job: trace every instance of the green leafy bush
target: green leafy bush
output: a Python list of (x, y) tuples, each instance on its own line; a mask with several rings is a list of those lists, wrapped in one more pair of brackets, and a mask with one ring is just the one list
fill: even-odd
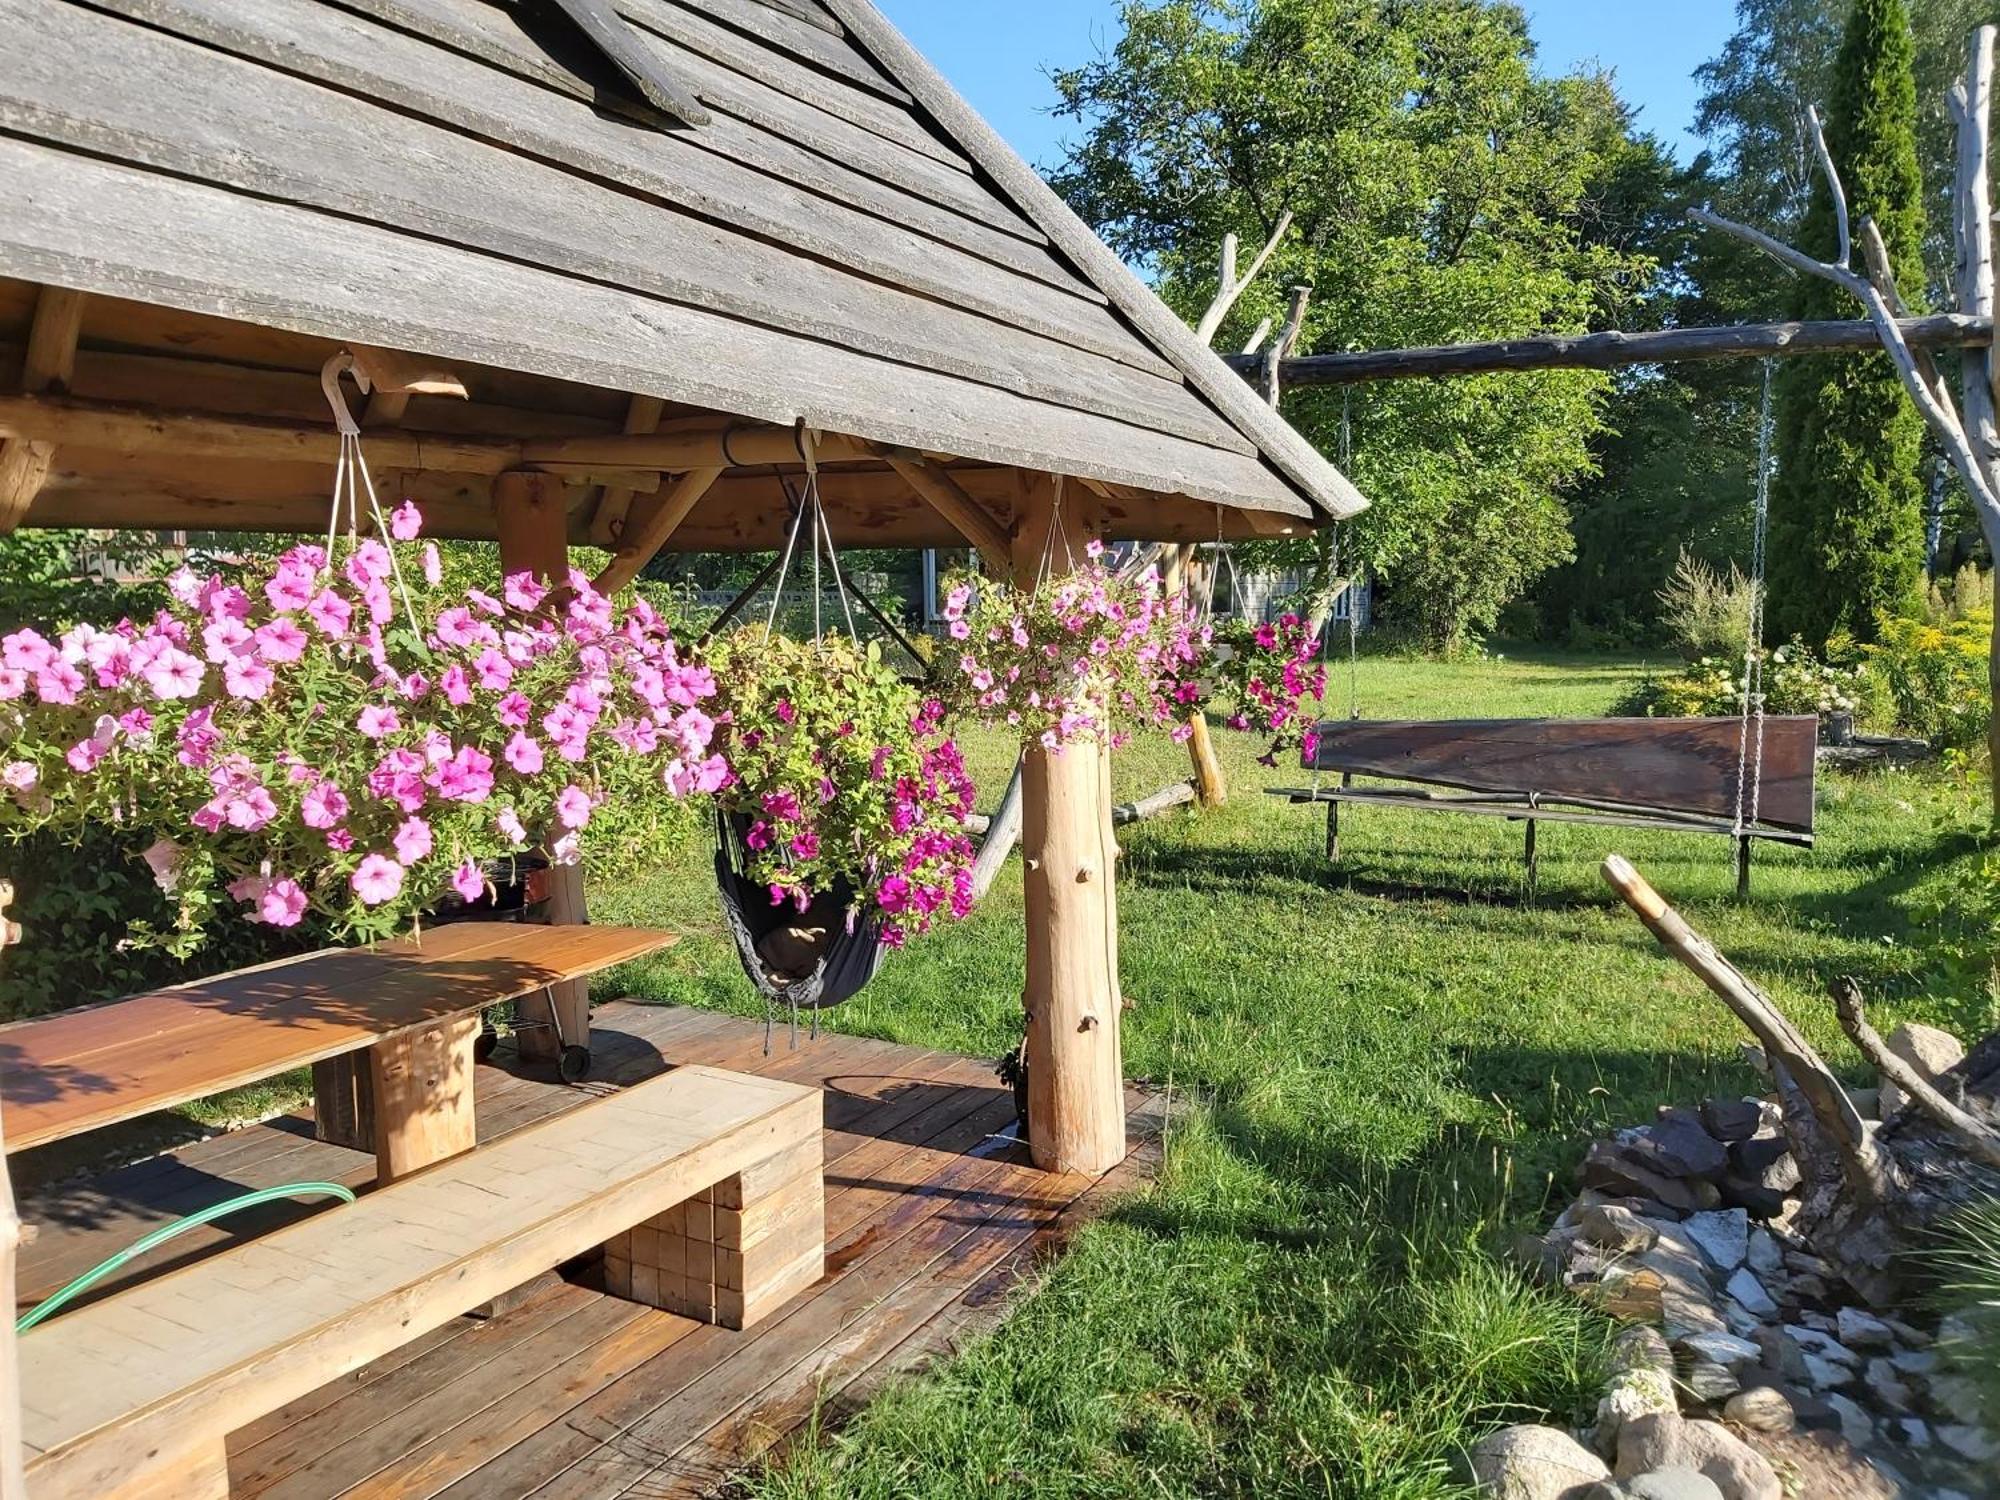
[[(1796, 640), (1763, 653), (1765, 711), (1781, 715), (1852, 713), (1863, 710), (1868, 691), (1865, 667), (1825, 661)], [(1649, 679), (1618, 708), (1620, 712), (1652, 716), (1732, 716), (1741, 713), (1745, 674), (1742, 657), (1700, 656), (1681, 671)]]
[(1990, 607), (1979, 607), (1939, 624), (1907, 619), (1885, 619), (1878, 624), (1878, 642), (1866, 648), (1869, 671), (1880, 681), (1891, 703), (1894, 721), (1897, 728), (1949, 748), (1968, 748), (1984, 743), (1991, 709), (1987, 659), (1993, 618)]

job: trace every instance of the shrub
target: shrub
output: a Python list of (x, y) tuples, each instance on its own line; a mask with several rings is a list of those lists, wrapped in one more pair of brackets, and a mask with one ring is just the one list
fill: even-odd
[[(1825, 661), (1796, 640), (1763, 653), (1765, 711), (1772, 714), (1791, 715), (1854, 712), (1865, 702), (1865, 668)], [(1702, 656), (1682, 671), (1647, 680), (1618, 711), (1656, 716), (1732, 716), (1741, 712), (1745, 673), (1741, 656)]]
[(1991, 607), (1979, 607), (1939, 625), (1910, 619), (1885, 619), (1878, 624), (1878, 642), (1866, 649), (1868, 668), (1885, 689), (1897, 728), (1947, 748), (1970, 748), (1985, 742), (1991, 704), (1987, 664), (1992, 621)]
[(1725, 575), (1683, 549), (1666, 585), (1658, 591), (1662, 620), (1675, 646), (1689, 662), (1738, 654), (1748, 636), (1754, 596), (1753, 586), (1732, 563)]

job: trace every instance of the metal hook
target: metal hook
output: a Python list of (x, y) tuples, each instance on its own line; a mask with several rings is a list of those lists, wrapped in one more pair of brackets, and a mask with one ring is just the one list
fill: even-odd
[(321, 386), (332, 411), (338, 431), (344, 436), (358, 436), (361, 430), (351, 413), (339, 386), (341, 373), (350, 373), (363, 396), (371, 393), (372, 384), (364, 368), (357, 364), (351, 351), (343, 348), (329, 358), (322, 367)]

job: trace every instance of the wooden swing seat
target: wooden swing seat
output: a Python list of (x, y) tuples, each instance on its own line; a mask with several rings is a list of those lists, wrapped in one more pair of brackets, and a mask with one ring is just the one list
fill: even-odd
[[(1534, 876), (1536, 824), (1547, 821), (1721, 835), (1736, 840), (1739, 891), (1747, 889), (1750, 845), (1758, 839), (1810, 848), (1813, 842), (1816, 717), (1766, 716), (1751, 751), (1756, 817), (1738, 823), (1738, 795), (1748, 795), (1751, 783), (1739, 783), (1743, 752), (1742, 725), (1734, 718), (1495, 719), (1434, 721), (1362, 720), (1319, 724), (1314, 754), (1301, 760), (1306, 769), (1341, 774), (1339, 786), (1269, 789), (1296, 804), (1323, 803), (1328, 807), (1327, 858), (1339, 859), (1339, 808), (1346, 803), (1504, 818), (1526, 824), (1526, 858)], [(1355, 787), (1356, 775), (1415, 785)], [(1453, 795), (1430, 791), (1431, 785), (1457, 789)]]

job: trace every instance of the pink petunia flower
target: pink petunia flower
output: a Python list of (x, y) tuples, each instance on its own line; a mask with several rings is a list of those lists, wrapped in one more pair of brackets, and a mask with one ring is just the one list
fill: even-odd
[(477, 901), (484, 893), (485, 881), (478, 865), (469, 859), (460, 864), (455, 870), (452, 877), (453, 888), (462, 899), (468, 902)]
[(301, 801), (300, 819), (307, 827), (323, 830), (336, 827), (349, 812), (349, 802), (343, 792), (330, 781), (321, 781), (307, 791)]
[(431, 826), (426, 820), (418, 816), (410, 816), (398, 828), (392, 840), (398, 861), (405, 866), (412, 865), (429, 856), (434, 846), (434, 838)]
[(370, 853), (364, 857), (350, 878), (350, 886), (365, 906), (378, 906), (395, 898), (401, 891), (404, 881), (404, 870), (401, 864), (378, 853)]
[(357, 730), (364, 736), (372, 740), (379, 740), (401, 729), (401, 720), (395, 709), (384, 705), (369, 704), (361, 710), (357, 719)]
[(580, 829), (588, 824), (591, 814), (591, 802), (587, 793), (574, 784), (569, 784), (556, 796), (555, 811), (558, 821), (567, 829)]
[(527, 832), (514, 808), (504, 808), (496, 815), (495, 822), (498, 831), (513, 844), (524, 844), (527, 840)]
[(323, 589), (308, 603), (307, 613), (315, 625), (325, 634), (335, 636), (345, 635), (352, 621), (352, 607), (347, 600), (331, 589)]
[(389, 524), (390, 534), (396, 541), (413, 541), (421, 534), (423, 526), (422, 513), (412, 500), (406, 498), (391, 515)]
[(535, 775), (543, 769), (544, 757), (540, 744), (534, 739), (517, 730), (505, 746), (504, 755), (511, 768), (521, 775)]
[(256, 657), (243, 658), (231, 658), (224, 663), (223, 669), (226, 690), (231, 697), (244, 700), (258, 700), (264, 698), (275, 681), (275, 674), (267, 663)]
[(274, 664), (285, 664), (297, 661), (304, 655), (308, 642), (307, 634), (291, 618), (281, 615), (271, 619), (257, 629), (254, 636), (256, 648), (264, 661)]
[(268, 925), (284, 928), (297, 925), (302, 919), (307, 903), (306, 893), (297, 882), (289, 878), (280, 878), (271, 882), (258, 899), (258, 918)]

